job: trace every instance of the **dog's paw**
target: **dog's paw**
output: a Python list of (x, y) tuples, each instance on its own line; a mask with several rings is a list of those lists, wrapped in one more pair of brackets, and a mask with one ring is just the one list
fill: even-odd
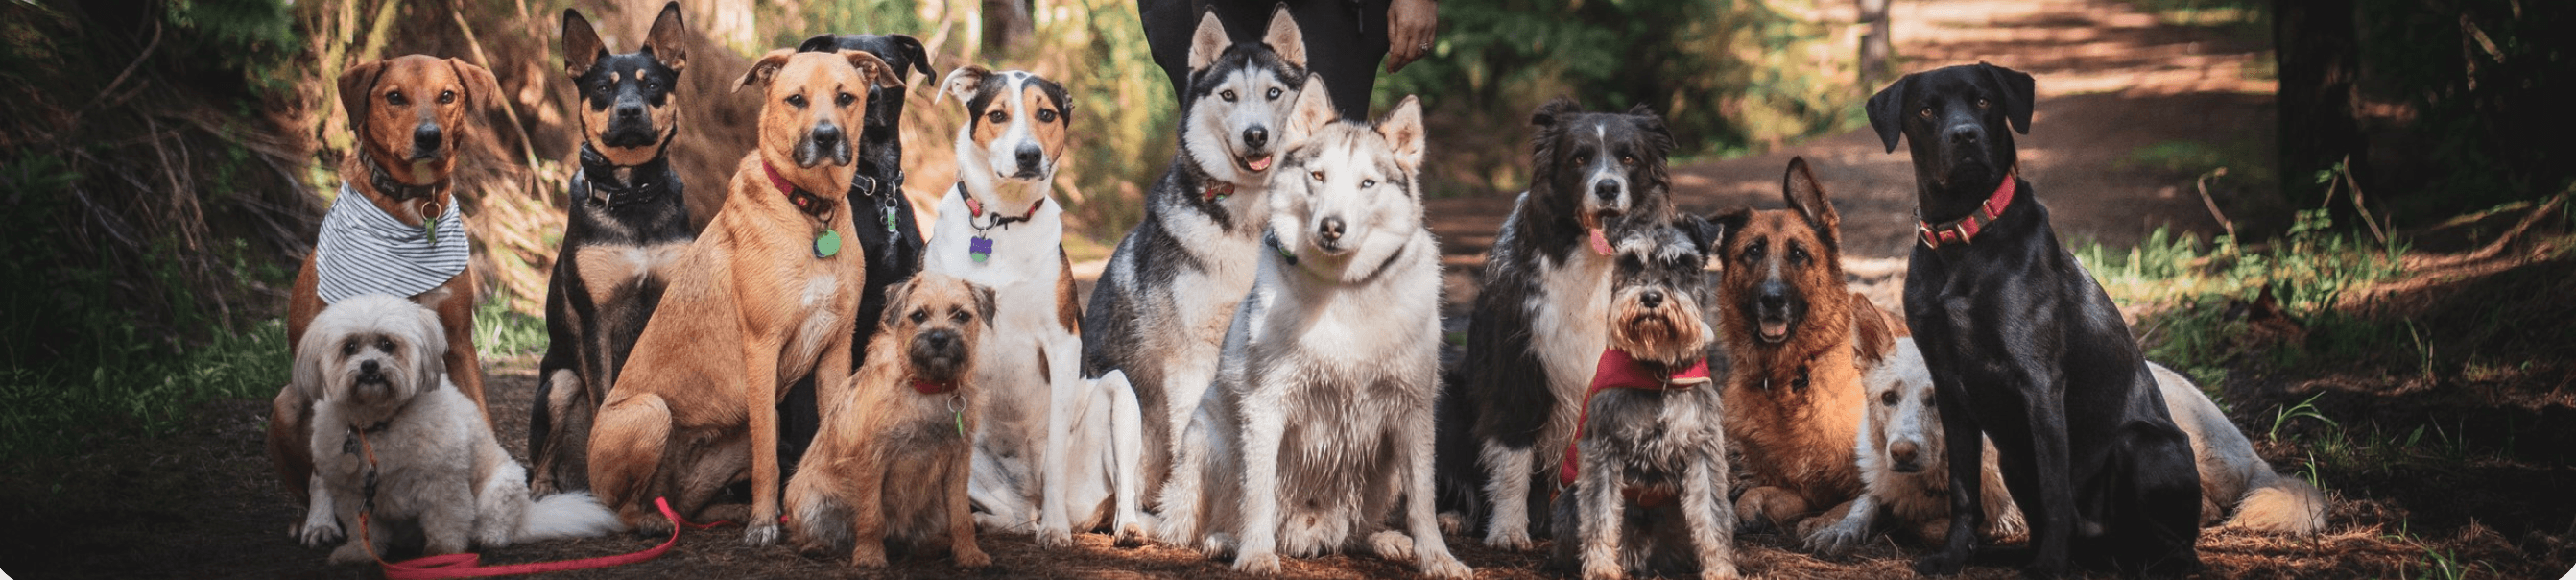
[(1484, 541), (1487, 546), (1498, 549), (1516, 551), (1525, 551), (1530, 549), (1535, 545), (1525, 531), (1504, 530), (1498, 527), (1488, 533)]
[(1464, 516), (1456, 512), (1442, 512), (1437, 515), (1437, 521), (1442, 533), (1450, 535), (1463, 535), (1467, 533), (1468, 522)]
[(1037, 532), (1034, 536), (1036, 542), (1041, 548), (1054, 549), (1070, 548), (1076, 545), (1069, 531), (1060, 529), (1044, 529)]
[(743, 540), (745, 545), (755, 547), (763, 547), (773, 545), (781, 538), (780, 526), (774, 521), (760, 522), (747, 526)]
[(1964, 557), (1954, 556), (1945, 551), (1933, 554), (1916, 560), (1914, 567), (1917, 574), (1924, 576), (1948, 576), (1957, 574), (1962, 568), (1964, 564)]
[(852, 567), (867, 569), (882, 569), (888, 565), (887, 555), (880, 549), (872, 552), (866, 552), (854, 553), (851, 561)]
[(1112, 539), (1117, 547), (1126, 548), (1131, 548), (1143, 546), (1148, 538), (1149, 524), (1141, 522), (1132, 522), (1119, 527)]
[(1739, 580), (1739, 575), (1730, 561), (1714, 566), (1710, 566), (1702, 570), (1699, 576), (1701, 580)]
[(345, 539), (345, 535), (336, 521), (325, 519), (303, 524), (296, 532), (303, 545), (309, 548), (316, 548), (340, 542)]
[(1383, 558), (1391, 560), (1410, 560), (1414, 558), (1414, 543), (1411, 537), (1400, 532), (1392, 531), (1383, 531), (1373, 534), (1368, 538), (1370, 545), (1376, 554)]
[(1282, 568), (1282, 560), (1275, 552), (1266, 552), (1241, 554), (1236, 558), (1233, 564), (1233, 569), (1242, 573), (1273, 575), (1278, 574)]
[(986, 553), (975, 547), (970, 546), (956, 553), (954, 558), (956, 566), (961, 569), (980, 569), (992, 565), (992, 558)]
[[(1626, 576), (1625, 571), (1615, 559), (1606, 559), (1586, 558), (1581, 571), (1582, 580), (1624, 580)], [(1596, 560), (1610, 560), (1608, 561), (1594, 561)]]
[(1473, 577), (1474, 571), (1450, 554), (1442, 552), (1428, 555), (1419, 564), (1420, 572), (1429, 577), (1453, 580), (1465, 580)]
[(1838, 557), (1859, 545), (1863, 539), (1864, 531), (1861, 526), (1848, 525), (1844, 523), (1836, 523), (1835, 525), (1818, 527), (1803, 536), (1807, 547), (1821, 556)]

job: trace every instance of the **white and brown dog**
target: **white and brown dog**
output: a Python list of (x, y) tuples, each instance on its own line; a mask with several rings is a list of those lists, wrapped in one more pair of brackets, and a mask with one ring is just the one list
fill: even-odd
[(1070, 545), (1070, 532), (1113, 524), (1122, 542), (1140, 541), (1144, 530), (1135, 477), (1112, 474), (1135, 474), (1142, 438), (1137, 401), (1122, 372), (1092, 380), (1081, 378), (1080, 303), (1062, 242), (1064, 227), (1062, 205), (1050, 199), (1054, 174), (1070, 144), (1073, 105), (1059, 84), (1026, 71), (992, 71), (978, 65), (954, 69), (943, 82), (938, 99), (953, 97), (970, 113), (955, 142), (959, 183), (941, 200), (934, 236), (924, 255), (924, 270), (955, 276), (991, 289), (998, 295), (994, 338), (979, 345), (976, 382), (990, 392), (976, 439), (972, 496), (988, 515), (983, 523), (1002, 529), (1026, 529), (1034, 522), (1039, 544), (1050, 547)]
[[(350, 539), (329, 556), (334, 563), (363, 563), (389, 553), (395, 545), (420, 542), (427, 555), (459, 553), (472, 546), (491, 548), (524, 541), (596, 536), (623, 529), (615, 515), (584, 492), (557, 494), (531, 501), (525, 470), (498, 443), (480, 408), (448, 379), (444, 361), (448, 346), (445, 330), (433, 309), (387, 294), (363, 294), (338, 301), (311, 319), (294, 359), (295, 381), (316, 388), (308, 449), (315, 461), (310, 486), (313, 500), (297, 536), (311, 548)], [(364, 526), (363, 536), (342, 532), (357, 524)]]

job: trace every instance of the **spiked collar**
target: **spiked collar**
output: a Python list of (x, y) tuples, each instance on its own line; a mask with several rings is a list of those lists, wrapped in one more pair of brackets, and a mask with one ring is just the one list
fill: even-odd
[(2014, 198), (2017, 190), (2017, 171), (2007, 173), (2001, 183), (1980, 207), (1965, 217), (1937, 224), (1922, 221), (1918, 218), (1918, 237), (1926, 247), (1936, 249), (1946, 244), (1967, 244), (1989, 224), (1999, 218)]
[(428, 185), (411, 185), (402, 183), (392, 178), (367, 150), (362, 146), (357, 149), (362, 162), (369, 171), (369, 181), (371, 188), (397, 202), (403, 202), (415, 199), (428, 199), (443, 191), (448, 183), (444, 180)]
[[(669, 169), (668, 148), (664, 148), (661, 154), (644, 163), (632, 166), (614, 165), (588, 143), (583, 143), (579, 152), (579, 160), (590, 195), (584, 202), (599, 207), (618, 208), (653, 199), (670, 190), (668, 180), (661, 179)], [(622, 171), (627, 177), (626, 183), (619, 183), (616, 177)]]
[(799, 211), (824, 223), (829, 225), (832, 212), (835, 208), (835, 200), (823, 197), (802, 189), (787, 181), (784, 176), (771, 165), (764, 161), (763, 168), (767, 179), (775, 188), (784, 193)]

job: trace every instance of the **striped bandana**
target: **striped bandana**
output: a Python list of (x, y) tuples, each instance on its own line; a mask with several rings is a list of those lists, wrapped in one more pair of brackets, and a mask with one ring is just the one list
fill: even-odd
[(409, 298), (439, 287), (465, 270), (471, 254), (460, 211), (451, 203), (443, 213), (431, 219), (438, 232), (432, 239), (424, 228), (403, 224), (344, 183), (339, 196), (324, 218), (315, 251), (319, 294), (327, 305), (359, 294), (380, 293)]

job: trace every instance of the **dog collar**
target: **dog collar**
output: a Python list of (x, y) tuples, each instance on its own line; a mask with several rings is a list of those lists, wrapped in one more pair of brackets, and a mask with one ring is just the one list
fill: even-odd
[(1264, 231), (1262, 241), (1265, 247), (1271, 250), (1286, 264), (1290, 266), (1298, 265), (1299, 259), (1291, 250), (1281, 244), (1272, 232)]
[(1665, 366), (1636, 360), (1626, 352), (1613, 348), (1605, 348), (1597, 364), (1595, 376), (1583, 399), (1574, 438), (1569, 441), (1560, 470), (1560, 485), (1571, 485), (1576, 481), (1578, 473), (1578, 448), (1583, 424), (1588, 421), (1589, 401), (1594, 394), (1609, 389), (1628, 389), (1674, 391), (1688, 390), (1712, 382), (1706, 358), (1696, 359), (1691, 366), (1674, 372)]
[(976, 231), (970, 239), (969, 252), (971, 260), (978, 263), (986, 262), (994, 252), (994, 241), (984, 234), (987, 230), (998, 227), (1006, 228), (1010, 223), (1030, 221), (1043, 206), (1048, 197), (1041, 196), (1033, 202), (1025, 214), (1015, 217), (996, 214), (986, 223), (979, 225), (974, 222), (984, 217), (986, 212), (980, 201), (965, 191), (963, 182), (955, 186), (958, 195), (963, 198), (970, 212), (969, 226)]
[[(659, 179), (668, 169), (668, 148), (663, 149), (664, 153), (642, 164), (631, 166), (614, 165), (586, 141), (579, 149), (579, 160), (582, 178), (591, 193), (585, 201), (593, 206), (616, 208), (655, 198), (660, 193), (669, 189), (667, 181)], [(614, 177), (619, 169), (627, 169), (631, 177), (626, 184), (616, 183)]]
[(1200, 193), (1203, 200), (1209, 203), (1221, 201), (1237, 192), (1233, 184), (1213, 179), (1206, 179), (1203, 183)]
[(955, 390), (956, 386), (952, 383), (936, 383), (917, 379), (909, 381), (910, 388), (918, 393), (927, 395), (947, 393)]
[[(417, 198), (431, 198), (444, 189), (447, 182), (442, 181), (428, 185), (411, 185), (401, 183), (393, 179), (362, 145), (357, 151), (362, 161), (370, 171), (370, 187), (399, 203)], [(425, 207), (422, 215), (432, 215)]]
[(1947, 243), (1965, 244), (1970, 242), (1985, 226), (1998, 219), (2014, 198), (2016, 191), (2017, 172), (2008, 172), (2000, 185), (1978, 209), (1965, 217), (1936, 225), (1918, 220), (1918, 236), (1927, 247), (1936, 249)]
[(830, 258), (837, 254), (842, 244), (840, 236), (831, 226), (834, 201), (804, 190), (787, 181), (771, 164), (764, 162), (763, 167), (766, 177), (773, 186), (785, 194), (800, 212), (814, 219), (817, 224), (812, 251), (816, 258)]

